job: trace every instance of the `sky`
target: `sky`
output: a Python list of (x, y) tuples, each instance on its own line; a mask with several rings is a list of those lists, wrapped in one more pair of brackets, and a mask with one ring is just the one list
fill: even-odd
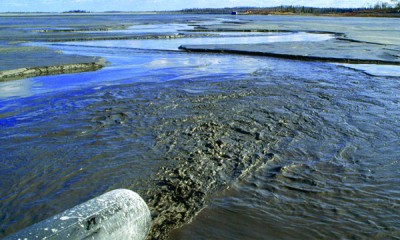
[(368, 7), (378, 2), (378, 0), (245, 0), (247, 1), (239, 0), (0, 0), (0, 12), (60, 12), (80, 9), (78, 10), (94, 11), (98, 12), (103, 11), (129, 11), (178, 10), (188, 8), (200, 8), (211, 7), (215, 8), (224, 7), (250, 6), (257, 7), (264, 7), (284, 5), (309, 6), (318, 7)]

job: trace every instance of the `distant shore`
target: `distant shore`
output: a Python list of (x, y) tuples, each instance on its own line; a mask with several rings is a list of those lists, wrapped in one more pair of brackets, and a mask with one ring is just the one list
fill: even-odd
[(390, 18), (400, 18), (400, 13), (384, 13), (374, 12), (368, 13), (370, 12), (366, 12), (364, 13), (334, 13), (322, 14), (318, 14), (300, 13), (302, 14), (294, 13), (278, 13), (258, 14), (252, 14), (255, 15), (284, 15), (303, 16), (312, 16), (331, 17), (371, 17)]

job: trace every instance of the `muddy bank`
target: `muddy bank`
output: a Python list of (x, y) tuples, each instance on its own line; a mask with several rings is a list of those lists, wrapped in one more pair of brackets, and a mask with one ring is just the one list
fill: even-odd
[(100, 62), (84, 63), (70, 64), (54, 66), (38, 67), (26, 68), (22, 68), (10, 70), (0, 71), (0, 81), (14, 80), (19, 79), (31, 77), (43, 76), (59, 74), (75, 73), (91, 71), (95, 71), (101, 69), (104, 65), (104, 63), (99, 61)]
[(98, 70), (105, 66), (106, 63), (104, 58), (98, 57), (92, 57), (69, 54), (64, 54), (60, 51), (51, 50), (43, 47), (15, 46), (7, 46), (0, 49), (0, 81), (4, 81), (29, 77), (58, 74), (67, 73), (72, 73)]
[(336, 39), (332, 40), (317, 42), (293, 42), (287, 43), (283, 42), (263, 44), (235, 44), (213, 45), (184, 45), (179, 48), (189, 52), (203, 52), (226, 53), (265, 56), (308, 61), (319, 61), (343, 63), (368, 64), (400, 65), (400, 50), (386, 46), (386, 45), (366, 43), (346, 41)]

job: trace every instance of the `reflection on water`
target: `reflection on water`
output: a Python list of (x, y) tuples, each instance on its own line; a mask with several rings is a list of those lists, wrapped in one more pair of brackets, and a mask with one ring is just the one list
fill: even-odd
[(21, 79), (23, 80), (8, 81), (4, 82), (0, 82), (0, 99), (14, 97), (27, 97), (31, 95), (32, 95), (32, 89), (34, 84), (32, 80), (30, 79)]
[[(5, 91), (0, 91), (0, 99), (7, 99), (11, 97), (26, 97), (32, 95), (36, 95), (89, 88), (97, 88), (104, 86), (117, 85), (122, 83), (143, 82), (163, 82), (167, 81), (199, 78), (208, 76), (210, 73), (220, 75), (220, 80), (236, 78), (255, 71), (264, 64), (259, 59), (253, 58), (249, 58), (240, 64), (235, 63), (240, 59), (238, 56), (228, 57), (217, 55), (190, 55), (178, 52), (174, 53), (152, 52), (150, 55), (148, 51), (127, 50), (111, 51), (102, 48), (67, 46), (56, 46), (57, 49), (61, 49), (66, 53), (77, 54), (87, 52), (93, 55), (102, 56), (110, 62), (110, 65), (96, 72), (88, 72), (76, 74), (71, 74), (47, 76), (15, 81), (4, 82), (0, 83), (0, 87)], [(232, 65), (237, 65), (233, 70)], [(4, 108), (7, 108), (7, 104), (4, 104)]]
[[(238, 23), (242, 22), (241, 20), (222, 18), (216, 18), (213, 20), (194, 21), (192, 20), (188, 21), (189, 24), (177, 23), (152, 24), (138, 24), (130, 26), (128, 28), (120, 30), (111, 30), (107, 32), (112, 33), (121, 33), (132, 34), (130, 33), (139, 34), (158, 34), (173, 33), (177, 34), (182, 31), (194, 30), (196, 25), (206, 26), (211, 25), (217, 25), (221, 24), (225, 21)], [(84, 31), (89, 32), (95, 33), (97, 31)]]
[(230, 16), (231, 18), (222, 17), (218, 17), (214, 19), (208, 19), (200, 21), (190, 21), (188, 22), (192, 25), (199, 25), (204, 26), (217, 25), (221, 24), (225, 22), (235, 23), (238, 24), (246, 22), (246, 20), (236, 18), (235, 16)]
[(122, 30), (113, 30), (108, 32), (113, 33), (135, 33), (144, 34), (153, 33), (157, 34), (164, 33), (176, 33), (180, 31), (191, 30), (195, 28), (186, 24), (180, 24), (174, 23), (176, 24), (161, 24), (137, 25), (131, 26), (126, 29)]
[(188, 20), (189, 24), (177, 23), (152, 24), (141, 24), (133, 25), (125, 29), (121, 30), (111, 30), (107, 32), (112, 33), (129, 33), (146, 34), (153, 33), (151, 34), (169, 33), (173, 33), (177, 34), (182, 31), (194, 30), (196, 25), (206, 26), (211, 25), (217, 25), (221, 24), (226, 21), (238, 23), (243, 22), (240, 20), (235, 20), (223, 18), (216, 18), (213, 20), (193, 21), (189, 21)]
[(328, 34), (318, 34), (304, 33), (282, 34), (278, 35), (264, 34), (231, 33), (230, 35), (222, 37), (208, 37), (190, 38), (164, 39), (128, 40), (108, 40), (84, 42), (70, 42), (64, 43), (65, 45), (86, 46), (91, 46), (115, 48), (153, 49), (158, 50), (177, 50), (182, 45), (192, 45), (215, 44), (257, 44), (277, 42), (309, 41), (322, 41), (331, 39), (335, 36)]

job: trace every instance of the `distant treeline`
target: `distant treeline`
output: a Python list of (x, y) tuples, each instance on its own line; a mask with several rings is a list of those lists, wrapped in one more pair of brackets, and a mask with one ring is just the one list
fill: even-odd
[(400, 13), (400, 4), (394, 5), (390, 5), (386, 3), (379, 3), (373, 6), (364, 8), (321, 8), (301, 6), (285, 6), (285, 5), (274, 7), (244, 7), (222, 8), (197, 8), (185, 9), (178, 11), (184, 13), (197, 13), (220, 14), (228, 14), (234, 12), (241, 14), (274, 14), (278, 13), (287, 14), (340, 14), (363, 13)]
[(65, 13), (91, 13), (89, 11), (81, 10), (69, 10), (71, 11), (62, 12)]

